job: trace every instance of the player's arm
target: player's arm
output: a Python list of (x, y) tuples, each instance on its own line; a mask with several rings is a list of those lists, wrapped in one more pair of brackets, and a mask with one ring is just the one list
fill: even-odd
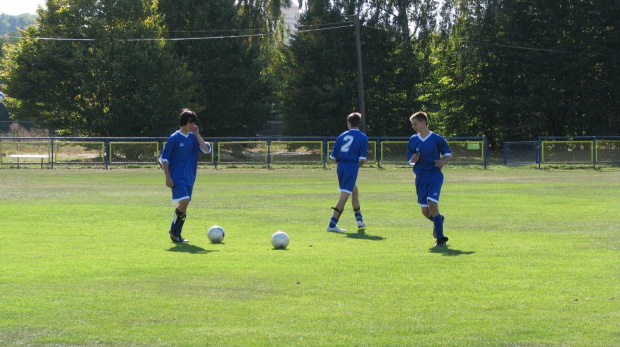
[(211, 147), (209, 143), (205, 142), (201, 135), (200, 135), (198, 126), (194, 126), (194, 130), (192, 131), (197, 139), (200, 146), (202, 152), (206, 154), (210, 153), (211, 151)]
[(360, 168), (367, 162), (368, 142), (367, 137), (364, 137), (364, 139), (362, 142), (361, 148), (360, 152), (361, 154), (359, 158), (359, 162), (358, 167), (360, 167)]
[(452, 155), (451, 153), (447, 153), (443, 155), (442, 155), (441, 159), (435, 161), (435, 166), (441, 168), (443, 168), (452, 157)]
[(443, 168), (446, 164), (452, 157), (452, 153), (445, 139), (442, 140), (440, 150), (441, 154), (442, 154), (440, 159), (435, 161), (435, 166), (439, 168)]
[(166, 182), (166, 186), (170, 188), (173, 188), (174, 186), (174, 182), (171, 177), (170, 175), (169, 168), (169, 164), (167, 160), (161, 160), (162, 168), (165, 174)]
[(420, 153), (419, 152), (415, 152), (414, 154), (414, 145), (412, 145), (411, 140), (408, 145), (408, 149), (407, 158), (409, 165), (414, 166), (418, 161), (420, 157)]
[(339, 154), (340, 144), (341, 142), (339, 137), (335, 142), (332, 151), (329, 156), (330, 160), (335, 161), (337, 161), (337, 158)]
[(174, 187), (174, 183), (170, 175), (169, 164), (168, 160), (174, 147), (176, 143), (175, 137), (171, 136), (168, 140), (164, 149), (161, 154), (159, 158), (159, 163), (160, 163), (165, 174), (166, 182), (166, 186), (170, 188)]

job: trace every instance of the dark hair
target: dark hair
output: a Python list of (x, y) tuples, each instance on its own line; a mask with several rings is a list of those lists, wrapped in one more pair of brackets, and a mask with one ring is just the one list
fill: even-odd
[(420, 111), (415, 113), (410, 117), (410, 121), (413, 122), (414, 118), (415, 119), (419, 121), (424, 121), (428, 126), (428, 115), (424, 112)]
[(195, 112), (189, 109), (183, 109), (180, 115), (179, 116), (179, 122), (180, 126), (184, 126), (188, 123), (193, 122), (191, 123), (196, 123), (197, 121), (197, 116)]
[(347, 118), (348, 123), (353, 127), (359, 127), (361, 123), (361, 119), (362, 115), (359, 113), (355, 112), (348, 115)]

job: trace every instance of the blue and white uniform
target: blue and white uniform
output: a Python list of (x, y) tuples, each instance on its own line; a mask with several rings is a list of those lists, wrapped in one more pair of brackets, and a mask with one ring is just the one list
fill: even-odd
[(440, 168), (435, 166), (435, 161), (441, 159), (441, 156), (451, 156), (452, 153), (445, 139), (436, 133), (430, 132), (424, 139), (418, 134), (413, 135), (409, 140), (407, 158), (409, 163), (412, 164), (412, 158), (417, 152), (421, 155), (413, 167), (413, 171), (416, 175), (415, 184), (418, 197), (418, 202), (421, 207), (428, 207), (428, 200), (433, 201), (438, 203), (443, 182), (443, 174)]
[(338, 163), (337, 170), (340, 191), (351, 194), (356, 184), (359, 168), (359, 162), (367, 159), (368, 137), (358, 129), (350, 129), (339, 136), (336, 141), (333, 149), (329, 157)]
[(187, 199), (191, 199), (191, 194), (196, 177), (198, 160), (198, 150), (206, 154), (211, 153), (211, 147), (209, 143), (206, 143), (208, 150), (206, 152), (201, 148), (196, 136), (191, 131), (186, 135), (179, 131), (177, 131), (170, 136), (162, 153), (159, 159), (159, 163), (168, 162), (170, 176), (175, 186), (172, 188), (173, 202)]

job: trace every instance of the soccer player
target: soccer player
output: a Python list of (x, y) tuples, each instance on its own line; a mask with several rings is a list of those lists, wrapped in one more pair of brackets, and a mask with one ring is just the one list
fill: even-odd
[(423, 215), (434, 223), (433, 235), (436, 239), (435, 247), (446, 247), (446, 243), (448, 239), (443, 232), (443, 228), (444, 216), (440, 214), (438, 205), (444, 177), (441, 170), (451, 157), (452, 153), (445, 139), (441, 136), (433, 132), (428, 129), (428, 117), (426, 113), (422, 112), (417, 112), (410, 117), (410, 121), (417, 134), (411, 136), (408, 145), (408, 151), (407, 158), (410, 165), (413, 165), (413, 171), (415, 174), (415, 185), (419, 203)]
[(181, 236), (183, 225), (185, 221), (187, 208), (191, 200), (191, 196), (197, 172), (198, 154), (198, 149), (206, 154), (211, 153), (211, 146), (201, 138), (197, 124), (197, 117), (196, 113), (188, 109), (183, 109), (179, 117), (180, 129), (170, 136), (162, 153), (159, 159), (165, 174), (166, 182), (166, 186), (172, 189), (172, 201), (178, 203), (175, 211), (169, 232), (169, 236), (173, 242), (187, 242), (189, 241)]
[(347, 121), (349, 130), (341, 134), (337, 139), (329, 158), (337, 162), (337, 173), (339, 184), (340, 196), (338, 201), (336, 207), (331, 207), (334, 211), (327, 228), (327, 232), (343, 233), (347, 230), (338, 227), (337, 224), (350, 194), (352, 197), (352, 205), (357, 223), (358, 231), (363, 231), (366, 226), (364, 222), (361, 214), (358, 189), (356, 183), (359, 169), (366, 161), (367, 157), (368, 139), (366, 135), (359, 130), (361, 119), (361, 113), (352, 113), (347, 116)]

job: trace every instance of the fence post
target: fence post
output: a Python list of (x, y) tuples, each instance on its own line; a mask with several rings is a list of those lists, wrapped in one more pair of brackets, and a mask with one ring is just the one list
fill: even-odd
[(538, 168), (541, 169), (542, 155), (542, 142), (541, 138), (539, 138), (537, 143), (536, 152), (536, 160), (538, 164)]
[(597, 140), (596, 135), (593, 139), (592, 155), (593, 159), (593, 166), (596, 170), (597, 156)]
[(55, 168), (54, 167), (54, 161), (55, 156), (54, 155), (55, 140), (52, 136), (51, 141), (51, 155), (50, 162), (51, 160), (50, 166), (51, 164), (51, 169)]
[(267, 139), (267, 168), (270, 169), (271, 169), (271, 165), (270, 167), (271, 161), (271, 144), (272, 140), (271, 139)]
[(504, 161), (504, 165), (507, 165), (507, 144), (505, 141), (504, 146), (504, 156), (503, 154)]
[(219, 149), (218, 141), (219, 140), (215, 139), (213, 141), (213, 146), (212, 150), (213, 152), (214, 168), (217, 170), (218, 163)]
[(381, 139), (377, 139), (376, 146), (377, 163), (377, 167), (380, 169), (382, 168), (381, 165), (381, 160), (382, 160), (381, 156), (382, 150), (382, 146)]
[(104, 140), (105, 158), (105, 169), (107, 170), (108, 168), (110, 156), (110, 144), (108, 139), (106, 139)]
[(327, 161), (328, 151), (328, 143), (327, 138), (323, 138), (323, 151), (322, 155), (323, 159), (323, 165), (324, 169), (327, 169), (326, 165)]
[(487, 138), (485, 135), (483, 138), (484, 154), (483, 162), (484, 168), (485, 169), (487, 169), (488, 148), (488, 143)]

